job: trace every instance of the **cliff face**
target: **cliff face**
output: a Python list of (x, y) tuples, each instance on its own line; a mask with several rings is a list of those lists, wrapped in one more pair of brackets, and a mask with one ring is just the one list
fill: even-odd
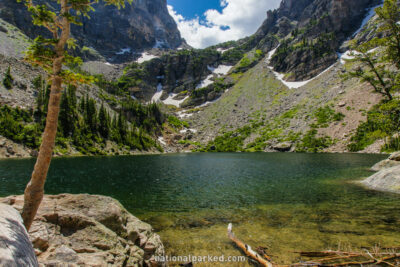
[(352, 1), (336, 0), (283, 0), (280, 6), (277, 10), (268, 12), (268, 18), (264, 22), (255, 35), (256, 40), (265, 40), (275, 36), (281, 40), (280, 47), (272, 58), (271, 64), (277, 72), (291, 73), (286, 78), (291, 81), (308, 79), (316, 75), (326, 68), (334, 63), (337, 59), (336, 53), (343, 42), (352, 35), (361, 24), (362, 20), (370, 8), (382, 2), (381, 0), (356, 0)]
[[(95, 11), (90, 14), (90, 19), (82, 17), (83, 27), (74, 26), (72, 31), (74, 37), (78, 40), (81, 45), (95, 50), (109, 61), (126, 61), (130, 59), (135, 52), (153, 48), (169, 48), (174, 49), (178, 47), (182, 44), (182, 40), (176, 24), (168, 12), (166, 0), (134, 0), (131, 5), (127, 4), (125, 8), (121, 9), (111, 6), (106, 6), (102, 3), (94, 5)], [(31, 38), (47, 32), (42, 28), (32, 26), (31, 19), (29, 14), (23, 5), (13, 0), (0, 0), (0, 17), (16, 26)]]
[[(338, 40), (346, 38), (361, 25), (362, 18), (367, 14), (367, 9), (382, 2), (381, 0), (356, 0), (352, 1), (338, 0), (283, 0), (279, 8), (276, 10), (268, 12), (268, 17), (263, 23), (256, 33), (256, 37), (263, 37), (271, 33), (279, 35), (283, 37), (290, 33), (289, 29), (292, 30), (296, 28), (300, 29), (307, 26), (312, 26), (313, 31), (309, 30), (304, 33), (304, 37), (314, 37), (324, 32), (334, 31), (337, 35)], [(291, 26), (285, 27), (281, 27), (286, 21), (290, 22)], [(308, 25), (312, 22), (313, 25)]]

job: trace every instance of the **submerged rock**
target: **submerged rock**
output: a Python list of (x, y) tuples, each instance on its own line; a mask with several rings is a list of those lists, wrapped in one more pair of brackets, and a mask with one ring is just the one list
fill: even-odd
[[(79, 195), (62, 194), (54, 196), (45, 196), (43, 200), (29, 234), (41, 266), (166, 266), (166, 263), (156, 263), (155, 258), (165, 254), (163, 245), (159, 236), (155, 233), (150, 225), (141, 221), (132, 215), (117, 201), (109, 197), (83, 194)], [(0, 200), (2, 202), (11, 205), (18, 210), (22, 209), (23, 201), (23, 196), (11, 196)]]
[(0, 203), (0, 266), (14, 267), (25, 266), (29, 266), (34, 267), (39, 266), (27, 232), (23, 224), (23, 221), (18, 211), (11, 207)]

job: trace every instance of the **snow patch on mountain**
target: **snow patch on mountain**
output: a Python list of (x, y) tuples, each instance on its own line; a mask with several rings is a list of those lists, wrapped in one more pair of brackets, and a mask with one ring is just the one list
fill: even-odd
[(143, 53), (142, 53), (141, 57), (136, 60), (136, 62), (140, 64), (158, 57), (150, 54), (146, 52), (145, 52)]

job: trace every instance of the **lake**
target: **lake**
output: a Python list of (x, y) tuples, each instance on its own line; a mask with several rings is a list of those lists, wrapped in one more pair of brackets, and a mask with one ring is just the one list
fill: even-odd
[[(367, 190), (357, 185), (353, 181), (373, 174), (368, 169), (374, 164), (388, 156), (359, 154), (302, 154), (280, 153), (195, 153), (191, 154), (150, 155), (139, 156), (58, 158), (53, 160), (46, 185), (46, 194), (73, 193), (85, 193), (106, 195), (116, 198), (134, 215), (151, 224), (162, 238), (169, 255), (241, 255), (226, 236), (227, 224), (233, 222), (234, 232), (240, 239), (254, 247), (260, 246), (268, 248), (275, 261), (282, 264), (298, 261), (298, 255), (293, 251), (309, 251), (330, 249), (370, 247), (377, 245), (384, 247), (400, 246), (400, 196)], [(0, 160), (0, 196), (22, 193), (35, 163), (33, 159), (18, 160)], [(251, 266), (246, 262), (232, 264), (228, 266)], [(209, 263), (200, 266), (220, 266)]]

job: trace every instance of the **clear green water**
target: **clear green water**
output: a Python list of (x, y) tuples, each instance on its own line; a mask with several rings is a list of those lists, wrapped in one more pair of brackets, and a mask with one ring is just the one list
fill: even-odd
[[(377, 244), (384, 247), (400, 246), (400, 196), (370, 191), (355, 185), (352, 181), (371, 175), (368, 168), (386, 156), (355, 154), (268, 154), (263, 153), (207, 154), (187, 154), (125, 157), (61, 158), (53, 161), (46, 186), (46, 194), (69, 193), (84, 193), (108, 195), (117, 199), (133, 214), (153, 225), (162, 237), (168, 253), (174, 255), (241, 255), (226, 237), (227, 223), (232, 222), (237, 236), (254, 247), (260, 246), (268, 247), (275, 260), (281, 263), (288, 263), (298, 260), (293, 251), (306, 250), (318, 250), (341, 247), (370, 247)], [(0, 160), (0, 196), (22, 194), (34, 164), (34, 160)], [(213, 262), (203, 266), (219, 266)], [(229, 266), (249, 266), (243, 263)]]

